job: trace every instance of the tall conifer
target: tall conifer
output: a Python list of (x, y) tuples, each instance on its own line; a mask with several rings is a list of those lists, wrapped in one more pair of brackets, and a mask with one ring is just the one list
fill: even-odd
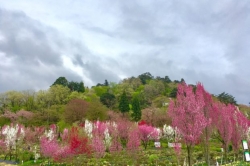
[(132, 117), (135, 121), (139, 121), (141, 118), (141, 110), (140, 103), (138, 97), (134, 97), (136, 98), (133, 98), (132, 105), (132, 111), (133, 109)]
[(127, 96), (125, 92), (125, 90), (121, 96), (119, 104), (119, 109), (123, 114), (124, 116), (124, 113), (129, 112), (130, 108), (129, 109), (129, 104)]

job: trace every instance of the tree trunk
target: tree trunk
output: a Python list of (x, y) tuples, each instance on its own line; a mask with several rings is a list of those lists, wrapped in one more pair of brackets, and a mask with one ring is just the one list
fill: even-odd
[(189, 145), (187, 145), (188, 159), (188, 165), (191, 166), (191, 146)]
[(228, 145), (227, 146), (224, 142), (224, 153), (225, 155), (224, 160), (226, 164), (227, 162), (227, 157)]
[(205, 160), (208, 166), (209, 164), (210, 166), (210, 156), (209, 141), (209, 137), (208, 139), (209, 135), (208, 136), (209, 132), (208, 134), (208, 129), (206, 126), (205, 131), (205, 141), (204, 145), (205, 155)]

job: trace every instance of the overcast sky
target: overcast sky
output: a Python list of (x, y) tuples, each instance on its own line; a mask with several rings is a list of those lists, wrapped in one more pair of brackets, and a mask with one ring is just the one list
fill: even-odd
[(131, 0), (122, 1), (100, 0), (87, 1), (83, 0), (64, 0), (60, 1), (42, 0), (0, 0), (0, 92), (4, 92), (9, 90), (46, 89), (60, 76), (64, 76), (70, 81), (83, 81), (86, 86), (90, 86), (103, 83), (106, 78), (109, 82), (118, 82), (124, 78), (139, 75), (148, 71), (154, 76), (169, 76), (171, 80), (179, 80), (183, 77), (188, 84), (194, 84), (199, 81), (203, 83), (207, 91), (216, 95), (223, 92), (233, 95), (239, 103), (248, 104), (250, 99), (250, 0), (201, 0), (197, 1), (177, 0), (143, 0), (139, 1)]

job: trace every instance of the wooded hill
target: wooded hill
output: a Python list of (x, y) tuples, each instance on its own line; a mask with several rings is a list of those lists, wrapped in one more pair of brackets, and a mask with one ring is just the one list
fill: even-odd
[[(1, 115), (0, 124), (1, 126), (12, 122), (18, 122), (27, 125), (49, 125), (54, 123), (64, 127), (75, 122), (80, 122), (86, 119), (93, 120), (107, 120), (121, 116), (120, 113), (134, 121), (138, 121), (142, 119), (156, 126), (160, 126), (169, 121), (166, 113), (168, 106), (169, 100), (175, 98), (177, 93), (177, 85), (186, 81), (182, 78), (180, 81), (176, 80), (172, 81), (168, 76), (162, 77), (154, 77), (148, 71), (136, 77), (127, 78), (118, 83), (104, 81), (104, 83), (99, 83), (91, 88), (85, 87), (83, 82), (68, 81), (65, 77), (60, 77), (51, 85), (49, 89), (36, 92), (32, 90), (20, 91), (10, 91), (0, 94), (0, 105)], [(244, 112), (247, 116), (250, 112), (250, 108), (244, 105), (238, 105), (235, 99), (232, 95), (231, 95), (224, 92), (218, 95), (213, 95), (214, 100), (218, 100), (222, 102), (234, 104), (239, 106), (239, 109)], [(196, 85), (191, 85), (195, 91)]]

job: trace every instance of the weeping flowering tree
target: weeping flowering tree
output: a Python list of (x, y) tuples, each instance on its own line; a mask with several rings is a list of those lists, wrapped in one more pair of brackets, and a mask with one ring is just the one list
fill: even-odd
[(197, 91), (194, 94), (193, 87), (189, 86), (184, 83), (178, 85), (178, 88), (177, 97), (176, 101), (172, 100), (170, 101), (168, 113), (169, 115), (172, 119), (172, 125), (173, 127), (177, 127), (185, 143), (186, 143), (188, 156), (188, 164), (191, 165), (191, 160), (192, 150), (193, 146), (197, 143), (204, 129), (209, 123), (207, 119), (205, 117), (202, 110), (203, 110), (204, 104), (205, 106), (203, 95), (199, 92), (201, 91)]

